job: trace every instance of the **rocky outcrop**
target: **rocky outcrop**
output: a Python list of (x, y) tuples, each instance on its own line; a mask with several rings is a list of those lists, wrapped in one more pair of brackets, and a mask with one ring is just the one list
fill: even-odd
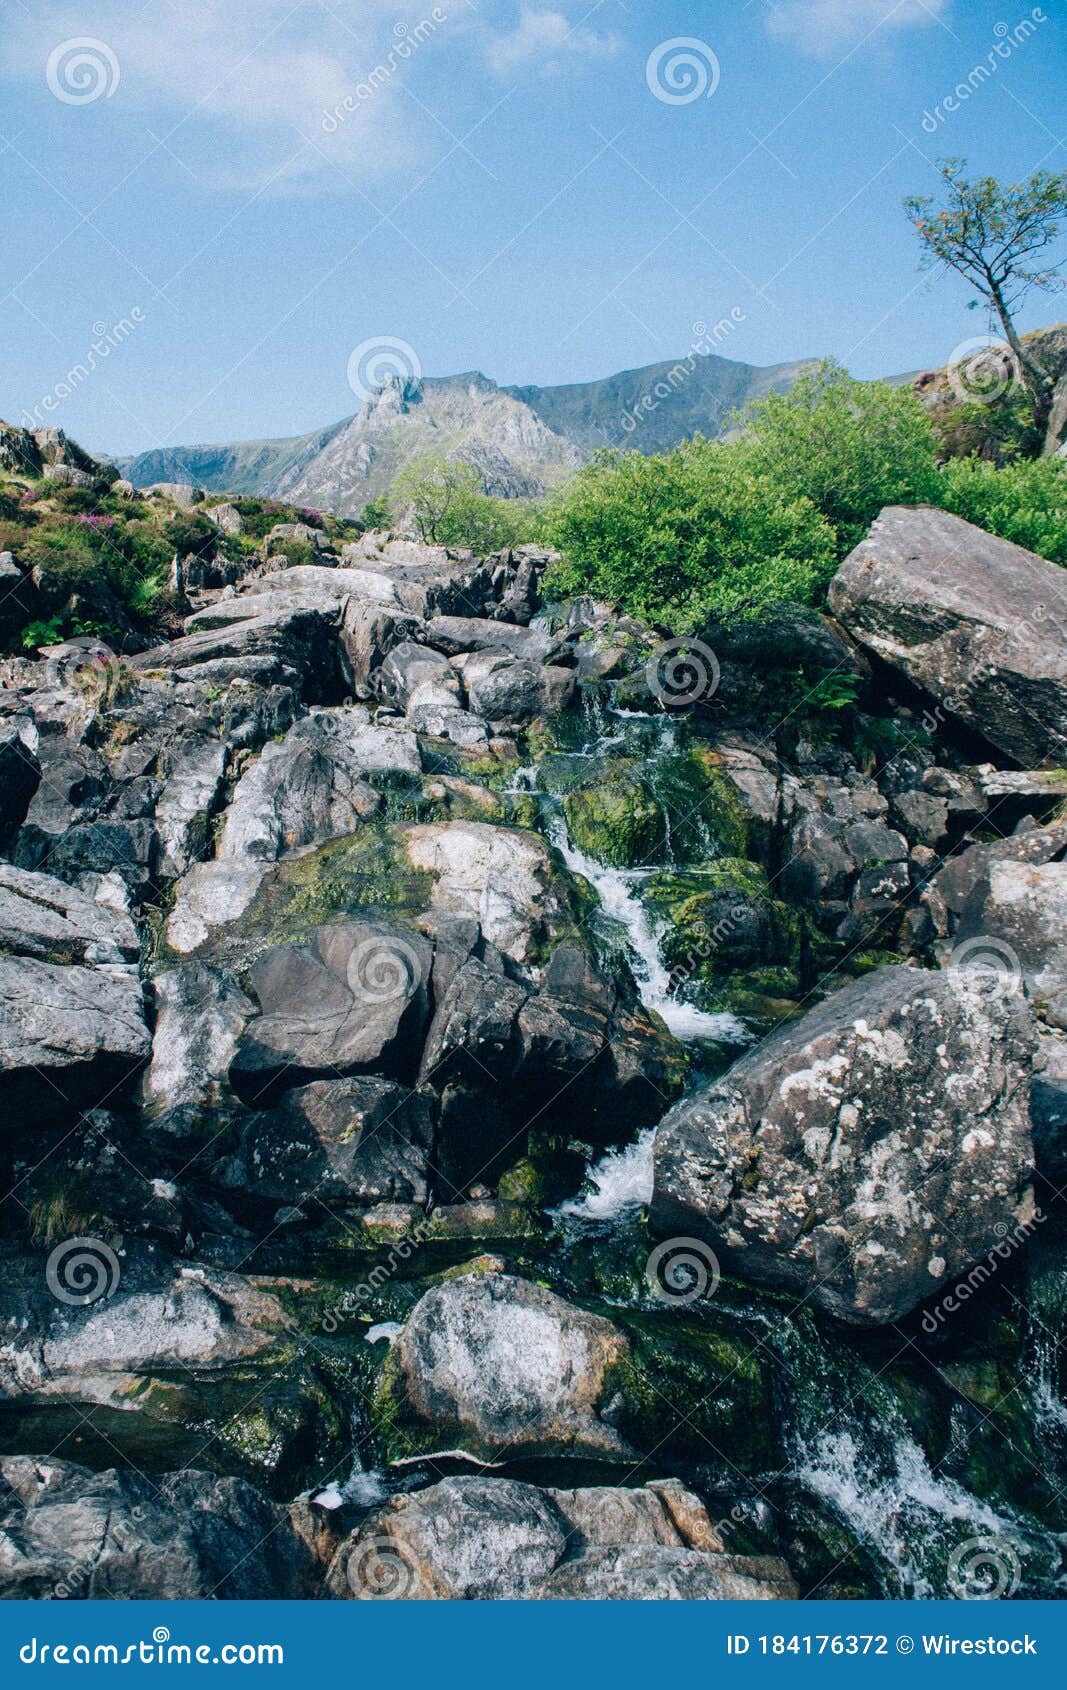
[(462, 1478), (446, 1481), (413, 1495), (396, 1497), (339, 1546), (327, 1578), (327, 1594), (338, 1600), (489, 1600), (598, 1598), (648, 1600), (790, 1599), (798, 1594), (784, 1562), (727, 1555), (703, 1504), (677, 1481), (656, 1481), (641, 1489), (538, 1490), (534, 1486), (500, 1478)]
[(69, 887), (50, 876), (0, 865), (0, 1058), (9, 1104), (25, 1124), (53, 1116), (65, 1106), (95, 1107), (132, 1076), (149, 1056), (150, 1038), (144, 1017), (142, 989), (134, 960), (139, 954), (139, 941), (128, 916)]
[(428, 1448), (463, 1448), (487, 1461), (501, 1455), (561, 1455), (626, 1458), (631, 1449), (611, 1421), (629, 1352), (626, 1338), (607, 1321), (577, 1308), (537, 1286), (499, 1273), (472, 1273), (429, 1291), (411, 1314), (388, 1359), (383, 1394)]
[(0, 1456), (0, 1587), (7, 1598), (49, 1600), (183, 1600), (296, 1598), (310, 1596), (314, 1589), (314, 1561), (282, 1505), (271, 1503), (244, 1481), (188, 1470), (150, 1478), (133, 1471), (109, 1469), (98, 1474), (53, 1457)]
[(725, 1079), (670, 1112), (657, 1130), (652, 1218), (659, 1232), (703, 1236), (745, 1280), (788, 1290), (851, 1322), (878, 1323), (899, 1319), (986, 1254), (1006, 1228), (1025, 1223), (1032, 1213), (1029, 1090), (1035, 1040), (1032, 1011), (1021, 995), (968, 971), (933, 973), (890, 966), (851, 985), (741, 1059)]
[(1056, 565), (946, 513), (930, 508), (888, 507), (842, 566), (828, 590), (833, 613), (864, 648), (937, 700), (950, 717), (1024, 765), (1035, 766), (1067, 758), (1067, 614), (1063, 609), (1062, 570)]

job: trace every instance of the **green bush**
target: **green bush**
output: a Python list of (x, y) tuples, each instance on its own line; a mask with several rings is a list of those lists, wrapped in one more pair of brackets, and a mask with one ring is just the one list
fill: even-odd
[(940, 503), (947, 510), (984, 529), (1012, 541), (1058, 564), (1067, 565), (1067, 465), (1059, 458), (1019, 461), (1001, 468), (973, 457), (949, 461), (940, 472)]
[(397, 476), (393, 487), (394, 502), (401, 516), (410, 516), (424, 542), (475, 551), (480, 556), (520, 543), (532, 534), (532, 519), (523, 503), (489, 497), (481, 491), (481, 479), (474, 467), (459, 460), (430, 457), (405, 467)]
[(699, 437), (668, 453), (648, 458), (636, 452), (603, 451), (562, 488), (551, 503), (544, 524), (548, 539), (562, 552), (562, 562), (554, 568), (550, 588), (561, 596), (586, 593), (609, 600), (646, 620), (689, 633), (713, 621), (758, 620), (782, 602), (817, 603), (835, 568), (835, 535), (810, 500), (782, 487), (771, 475), (757, 471), (741, 446), (710, 443)]
[(883, 382), (859, 382), (831, 360), (803, 373), (788, 392), (767, 394), (736, 419), (746, 431), (738, 446), (754, 472), (772, 477), (788, 493), (809, 498), (836, 531), (839, 556), (845, 556), (862, 537), (885, 505), (937, 502), (936, 429), (922, 404), (909, 388), (894, 388)]

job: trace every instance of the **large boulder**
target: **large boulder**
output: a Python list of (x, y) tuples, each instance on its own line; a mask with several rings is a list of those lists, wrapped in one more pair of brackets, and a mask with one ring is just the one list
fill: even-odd
[(97, 1472), (52, 1457), (0, 1456), (0, 1595), (7, 1599), (132, 1600), (289, 1599), (313, 1595), (314, 1560), (283, 1506), (267, 1500), (242, 1480), (189, 1470), (150, 1477), (128, 1469)]
[(984, 950), (986, 965), (1009, 977), (1013, 971), (1024, 978), (1041, 1016), (1055, 1026), (1067, 1030), (1067, 861), (1059, 860), (1044, 864), (1000, 859), (991, 863), (965, 903), (955, 934), (955, 957), (975, 956), (975, 965), (981, 965)]
[(1067, 758), (1067, 611), (1064, 607), (1062, 571), (1057, 565), (947, 513), (927, 507), (888, 507), (842, 566), (829, 588), (830, 607), (847, 629), (866, 649), (937, 700), (948, 714), (1013, 759), (1030, 766)]
[(617, 1406), (620, 1376), (630, 1356), (626, 1338), (606, 1320), (571, 1305), (540, 1287), (500, 1273), (472, 1273), (431, 1289), (415, 1307), (388, 1358), (381, 1397), (429, 1448), (464, 1448), (485, 1461), (502, 1454), (525, 1457), (560, 1455), (626, 1458), (633, 1452), (608, 1417)]
[(389, 1203), (424, 1204), (428, 1201), (433, 1129), (431, 1101), (426, 1095), (374, 1077), (316, 1082), (287, 1092), (275, 1109), (253, 1115), (242, 1129), (239, 1149), (222, 1170), (223, 1183), (246, 1196), (272, 1204), (298, 1204), (309, 1192), (317, 1203), (331, 1208)]
[(377, 1072), (403, 1077), (415, 1069), (428, 1016), (428, 989), (433, 948), (421, 934), (380, 924), (357, 922), (319, 928), (305, 944), (277, 946), (263, 954), (251, 970), (250, 985), (261, 1011), (249, 1024), (230, 1069), (231, 1083), (248, 1102), (268, 1101), (265, 1095), (280, 1084), (289, 1087), (314, 1079)]
[(413, 826), (405, 832), (405, 847), (413, 866), (434, 875), (433, 906), (477, 918), (487, 940), (519, 964), (532, 962), (560, 908), (550, 851), (538, 834), (475, 822), (455, 822)]
[(670, 1111), (656, 1133), (652, 1221), (660, 1232), (703, 1237), (743, 1279), (796, 1293), (852, 1323), (882, 1323), (900, 1318), (985, 1256), (1008, 1228), (1032, 1216), (1030, 1078), (1036, 1040), (1032, 1010), (1020, 991), (1005, 991), (999, 981), (964, 969), (931, 972), (889, 966), (852, 984), (742, 1058), (720, 1082)]
[(0, 1394), (9, 1398), (40, 1397), (127, 1407), (144, 1379), (165, 1373), (200, 1371), (218, 1374), (270, 1352), (293, 1323), (276, 1298), (237, 1274), (159, 1260), (153, 1251), (127, 1251), (121, 1259), (106, 1241), (86, 1236), (65, 1241), (50, 1252), (46, 1263), (9, 1264), (0, 1293), (0, 1314), (8, 1331), (0, 1356)]
[(327, 1595), (339, 1600), (522, 1600), (596, 1596), (627, 1599), (724, 1599), (730, 1597), (796, 1597), (796, 1591), (784, 1562), (728, 1556), (702, 1502), (677, 1481), (656, 1481), (640, 1489), (598, 1487), (564, 1491), (489, 1476), (448, 1479), (423, 1491), (393, 1498), (340, 1545), (327, 1576)]

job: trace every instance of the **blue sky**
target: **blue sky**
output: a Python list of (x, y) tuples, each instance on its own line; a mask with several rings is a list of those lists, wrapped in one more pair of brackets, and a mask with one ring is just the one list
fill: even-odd
[[(974, 170), (1016, 179), (1038, 168), (1067, 170), (1067, 18), (1062, 0), (1034, 8), (1017, 0), (517, 0), (365, 0), (302, 5), (268, 0), (0, 0), (0, 151), (7, 231), (0, 260), (1, 414), (14, 421), (54, 396), (49, 418), (95, 451), (299, 433), (353, 412), (352, 351), (398, 339), (398, 357), (433, 375), (478, 368), (503, 383), (580, 381), (687, 352), (703, 324), (734, 316), (720, 352), (758, 364), (833, 352), (863, 376), (926, 366), (987, 328), (961, 280), (921, 277), (900, 197), (933, 186), (931, 160), (963, 154)], [(1055, 295), (1027, 307), (1027, 327), (1067, 316)], [(110, 347), (87, 377), (65, 380), (101, 336)], [(961, 101), (952, 92), (978, 66), (996, 64)]]

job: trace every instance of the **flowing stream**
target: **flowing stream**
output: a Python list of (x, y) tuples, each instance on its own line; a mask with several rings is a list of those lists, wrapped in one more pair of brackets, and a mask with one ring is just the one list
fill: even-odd
[[(1064, 1591), (1066, 1540), (1023, 1510), (967, 1487), (963, 1454), (980, 1418), (961, 1403), (948, 1410), (951, 1426), (944, 1460), (934, 1459), (883, 1371), (905, 1345), (894, 1331), (882, 1357), (867, 1358), (845, 1333), (824, 1333), (812, 1318), (779, 1316), (768, 1322), (769, 1342), (781, 1366), (783, 1432), (789, 1465), (783, 1480), (824, 1518), (837, 1523), (883, 1596), (894, 1597), (1053, 1595)], [(679, 1038), (699, 1051), (702, 1040), (742, 1049), (754, 1036), (733, 1014), (708, 1014), (680, 1000), (660, 952), (660, 924), (642, 897), (656, 869), (622, 869), (599, 862), (571, 841), (562, 802), (547, 792), (537, 764), (521, 772), (519, 789), (539, 794), (543, 828), (570, 868), (595, 888), (604, 924), (624, 941), (642, 1000)], [(647, 1129), (633, 1144), (610, 1152), (589, 1169), (583, 1191), (554, 1211), (567, 1236), (625, 1236), (634, 1232), (652, 1195), (654, 1129)], [(676, 753), (680, 728), (672, 719), (613, 710), (600, 702), (586, 705), (578, 742), (567, 749), (570, 760), (588, 758), (593, 768), (615, 754), (643, 759), (652, 776), (656, 760)], [(1067, 1410), (1057, 1394), (1057, 1342), (1046, 1322), (1031, 1322), (1029, 1377), (1017, 1385), (1032, 1426), (1058, 1436), (1058, 1456), (1066, 1455)], [(668, 862), (680, 870), (699, 865), (675, 862), (668, 833)], [(918, 1359), (916, 1372), (921, 1381), (927, 1365)], [(1067, 1487), (1067, 1468), (1058, 1479)]]

